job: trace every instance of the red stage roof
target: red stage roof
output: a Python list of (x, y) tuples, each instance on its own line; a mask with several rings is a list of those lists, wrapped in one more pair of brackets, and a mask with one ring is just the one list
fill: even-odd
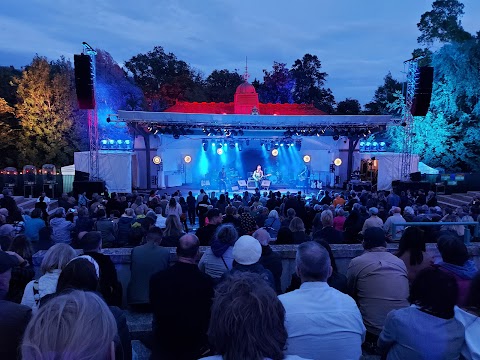
[[(192, 102), (178, 101), (175, 105), (165, 110), (165, 112), (203, 114), (234, 114), (234, 102), (225, 103), (221, 102), (217, 103), (213, 102)], [(312, 104), (308, 104), (268, 103), (267, 104), (259, 103), (259, 115), (328, 115), (324, 112), (315, 108)]]

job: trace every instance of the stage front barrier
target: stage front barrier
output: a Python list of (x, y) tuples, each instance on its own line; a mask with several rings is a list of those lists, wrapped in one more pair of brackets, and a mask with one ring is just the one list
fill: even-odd
[[(478, 238), (479, 233), (479, 229), (480, 223), (478, 222), (408, 222), (406, 223), (392, 224), (392, 232), (391, 230), (392, 237), (395, 236), (397, 227), (407, 227), (411, 226), (430, 227), (438, 227), (448, 225), (455, 225), (474, 226), (474, 238)], [(469, 228), (466, 228), (464, 234), (464, 242), (466, 245), (470, 245), (471, 235)]]

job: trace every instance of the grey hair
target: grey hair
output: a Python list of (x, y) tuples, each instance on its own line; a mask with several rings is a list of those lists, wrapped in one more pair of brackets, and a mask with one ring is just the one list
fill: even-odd
[(279, 219), (279, 216), (277, 211), (275, 210), (271, 210), (269, 214), (268, 215), (269, 218), (272, 218)]
[(232, 247), (238, 238), (238, 233), (234, 226), (231, 224), (224, 224), (219, 226), (216, 230), (214, 234), (214, 239), (220, 241), (221, 243), (230, 244)]
[(134, 210), (130, 208), (126, 208), (124, 212), (125, 214), (126, 215), (130, 217), (135, 215), (135, 214)]
[(45, 274), (53, 270), (58, 269), (62, 270), (68, 263), (72, 259), (77, 256), (76, 252), (71, 246), (67, 244), (60, 243), (54, 245), (46, 252), (41, 264), (41, 273)]
[(105, 302), (97, 295), (91, 292), (75, 290), (50, 299), (32, 318), (25, 331), (21, 349), (23, 359), (51, 359), (62, 360), (81, 359), (85, 360), (110, 359), (111, 345), (117, 334), (117, 327), (115, 319)]
[(294, 232), (305, 231), (305, 228), (304, 223), (302, 219), (298, 217), (294, 217), (290, 222), (289, 227), (290, 231)]
[(326, 282), (330, 274), (331, 262), (328, 251), (321, 245), (314, 241), (309, 241), (301, 244), (297, 247), (296, 262), (296, 266), (301, 277), (302, 281), (319, 281)]
[(321, 221), (323, 226), (332, 226), (333, 224), (333, 214), (331, 210), (324, 210), (321, 214)]

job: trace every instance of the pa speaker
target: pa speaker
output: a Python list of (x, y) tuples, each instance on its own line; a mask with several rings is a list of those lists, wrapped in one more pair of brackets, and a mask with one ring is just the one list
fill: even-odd
[(416, 182), (422, 181), (421, 180), (421, 172), (414, 172), (409, 175), (411, 181)]
[(89, 55), (82, 54), (80, 55), (74, 55), (75, 77), (76, 90), (78, 103), (80, 109), (95, 109), (94, 83), (94, 76), (93, 71), (92, 60)]
[(89, 198), (91, 198), (92, 194), (95, 193), (102, 195), (105, 191), (105, 182), (103, 181), (74, 181), (73, 184), (73, 191), (77, 194), (81, 194), (86, 191), (88, 199)]
[(433, 81), (434, 75), (434, 71), (433, 67), (420, 67), (418, 71), (418, 79), (417, 83), (414, 97), (411, 108), (411, 114), (414, 116), (425, 116), (428, 112), (430, 104), (432, 92)]

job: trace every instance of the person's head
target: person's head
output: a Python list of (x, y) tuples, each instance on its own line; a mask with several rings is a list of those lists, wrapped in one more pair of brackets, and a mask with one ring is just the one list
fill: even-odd
[(182, 225), (177, 215), (168, 215), (165, 222), (165, 230), (164, 232), (165, 236), (176, 235), (178, 235), (182, 233)]
[(456, 303), (458, 295), (458, 286), (454, 277), (438, 268), (431, 267), (423, 270), (418, 273), (413, 282), (411, 287), (409, 299), (411, 303), (416, 305), (421, 309), (432, 315), (446, 319), (454, 318), (454, 307)]
[(41, 271), (43, 275), (54, 270), (62, 270), (68, 263), (72, 259), (77, 255), (74, 249), (70, 245), (60, 243), (54, 245), (46, 252), (41, 264)]
[[(74, 290), (93, 291), (98, 291), (99, 281), (99, 277), (97, 274), (99, 271), (99, 266), (94, 259), (87, 255), (86, 256), (74, 258), (65, 266), (60, 275), (57, 283), (56, 292), (60, 293), (68, 289)], [(88, 256), (89, 259), (85, 258)]]
[(216, 241), (233, 246), (238, 238), (238, 233), (234, 226), (231, 224), (221, 224), (216, 230), (214, 234), (213, 240)]
[(30, 242), (25, 235), (18, 235), (16, 236), (15, 236), (10, 245), (9, 250), (14, 252), (21, 256), (22, 258), (27, 259), (31, 259), (34, 253), (33, 248)]
[(258, 227), (256, 223), (254, 218), (248, 213), (247, 212), (243, 212), (240, 217), (240, 221), (241, 227), (244, 233), (249, 235), (253, 234), (253, 233)]
[(0, 291), (7, 293), (9, 289), (9, 286), (11, 278), (11, 269), (16, 266), (17, 266), (19, 261), (13, 256), (5, 252), (0, 250)]
[(341, 217), (345, 216), (345, 211), (340, 207), (336, 209), (336, 215)]
[(320, 219), (321, 217), (321, 222), (323, 227), (328, 227), (333, 226), (333, 215), (332, 211), (328, 210), (324, 210), (321, 214)]
[(295, 217), (290, 221), (289, 228), (292, 232), (298, 232), (305, 231), (305, 228), (304, 223), (302, 219), (298, 217)]
[(159, 228), (155, 226), (152, 226), (148, 231), (145, 237), (145, 240), (150, 243), (154, 243), (160, 245), (162, 241), (163, 233), (163, 231)]
[(260, 166), (262, 165), (257, 165), (257, 171), (260, 171), (262, 167)]
[(203, 202), (208, 202), (208, 198), (209, 200), (208, 196), (209, 195), (203, 195)]
[(379, 212), (379, 209), (375, 207), (372, 207), (368, 209), (368, 214), (369, 212), (370, 216), (377, 216)]
[(194, 261), (198, 254), (200, 244), (197, 236), (193, 234), (184, 234), (179, 240), (176, 251), (176, 252), (180, 262), (182, 260), (179, 258), (187, 259), (191, 261)]
[(221, 224), (223, 219), (221, 214), (219, 210), (215, 208), (213, 208), (209, 210), (208, 209), (207, 214), (206, 213), (209, 223), (209, 224), (216, 225)]
[(407, 205), (404, 209), (404, 214), (407, 215), (414, 215), (415, 213), (414, 209), (412, 207), (408, 206)]
[(129, 217), (133, 217), (135, 214), (134, 210), (130, 208), (126, 208), (124, 212), (125, 216)]
[(261, 228), (259, 228), (254, 232), (252, 236), (256, 239), (258, 240), (262, 247), (263, 246), (268, 246), (271, 240), (270, 235), (265, 229)]
[(242, 235), (235, 243), (232, 253), (234, 259), (238, 264), (245, 265), (250, 265), (254, 264), (258, 262), (260, 258), (262, 253), (262, 249), (260, 244), (258, 240), (253, 237), (249, 235)]
[(85, 252), (95, 252), (101, 250), (102, 240), (101, 232), (97, 231), (88, 231), (82, 238), (80, 242), (83, 250)]
[(279, 216), (277, 211), (275, 210), (271, 210), (268, 215), (269, 218), (279, 219)]
[(65, 209), (62, 207), (60, 207), (56, 209), (54, 213), (54, 217), (59, 218), (65, 217)]
[(273, 290), (257, 273), (241, 272), (228, 277), (217, 286), (212, 307), (210, 324), (208, 334), (211, 343), (224, 359), (238, 359), (261, 360), (266, 358), (275, 359), (283, 359), (283, 352), (288, 336), (285, 326), (285, 309)]
[(143, 197), (140, 195), (136, 197), (135, 202), (136, 205), (142, 205), (143, 203)]
[(369, 228), (364, 231), (363, 246), (365, 250), (367, 250), (378, 247), (386, 247), (386, 239), (385, 234), (382, 228), (374, 227), (370, 228)]
[(444, 262), (447, 263), (459, 266), (463, 266), (469, 259), (468, 251), (463, 241), (456, 237), (448, 234), (440, 236), (437, 242), (437, 246), (440, 253)]
[(117, 327), (115, 319), (104, 300), (92, 292), (76, 290), (54, 297), (42, 306), (32, 318), (25, 331), (21, 347), (22, 359), (80, 359), (89, 360), (114, 358), (114, 349), (113, 342), (117, 334)]
[(231, 216), (235, 213), (234, 212), (235, 207), (230, 205), (225, 208), (225, 212), (227, 216)]
[(171, 208), (175, 208), (177, 204), (177, 202), (175, 198), (176, 197), (171, 197), (169, 201), (169, 207)]
[(300, 244), (297, 249), (296, 262), (296, 271), (302, 282), (316, 282), (314, 281), (326, 282), (332, 273), (332, 270), (330, 258), (328, 251), (321, 245), (314, 241), (310, 241)]
[(296, 213), (296, 212), (293, 208), (289, 208), (287, 211), (287, 217), (291, 218), (295, 217)]
[(403, 233), (401, 238), (399, 242), (398, 252), (398, 256), (402, 256), (406, 251), (410, 252), (410, 264), (415, 265), (420, 264), (423, 260), (423, 252), (426, 251), (424, 235), (424, 231), (418, 227), (407, 227)]

